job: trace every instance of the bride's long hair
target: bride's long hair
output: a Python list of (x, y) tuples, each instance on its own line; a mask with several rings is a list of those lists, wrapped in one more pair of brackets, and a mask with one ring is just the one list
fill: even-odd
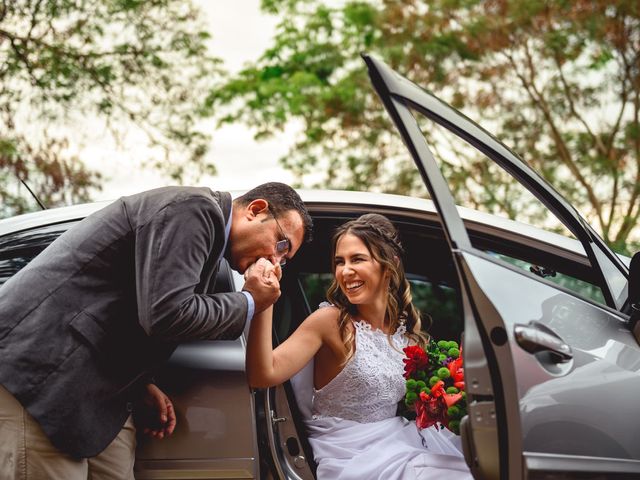
[(327, 292), (327, 300), (341, 310), (338, 319), (340, 335), (347, 350), (346, 363), (352, 356), (354, 352), (354, 330), (349, 327), (350, 320), (355, 318), (358, 310), (357, 305), (351, 304), (340, 287), (335, 275), (336, 268), (335, 261), (335, 254), (337, 243), (342, 236), (349, 234), (356, 236), (364, 243), (372, 256), (382, 266), (382, 275), (389, 274), (389, 285), (385, 321), (388, 331), (388, 338), (391, 344), (391, 336), (401, 324), (405, 325), (407, 334), (412, 342), (425, 348), (427, 337), (421, 330), (421, 315), (412, 303), (412, 297), (409, 283), (406, 277), (402, 261), (403, 250), (399, 238), (398, 232), (392, 222), (383, 215), (373, 213), (363, 215), (338, 227), (332, 239), (332, 267), (334, 274), (334, 278)]

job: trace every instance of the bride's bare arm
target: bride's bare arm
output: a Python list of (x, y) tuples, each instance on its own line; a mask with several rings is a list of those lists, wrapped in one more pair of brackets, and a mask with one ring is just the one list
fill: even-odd
[(272, 346), (272, 328), (273, 306), (253, 317), (250, 329), (247, 348), (246, 366), (249, 383), (252, 387), (263, 388), (279, 384), (289, 379), (306, 365), (322, 346), (323, 340), (329, 332), (332, 324), (336, 324), (337, 314), (337, 308), (321, 308), (306, 318), (291, 336), (274, 350)]

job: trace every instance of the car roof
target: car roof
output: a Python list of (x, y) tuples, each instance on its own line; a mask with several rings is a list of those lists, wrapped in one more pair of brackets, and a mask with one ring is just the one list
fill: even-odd
[[(437, 219), (435, 206), (431, 200), (421, 198), (391, 194), (354, 191), (326, 190), (297, 190), (312, 212), (347, 212), (354, 210), (382, 209), (410, 215), (425, 214)], [(500, 230), (508, 240), (514, 236), (528, 237), (553, 247), (584, 256), (585, 252), (579, 241), (523, 223), (480, 211), (458, 206), (458, 211), (468, 227), (477, 231), (495, 234)], [(42, 226), (79, 220), (113, 202), (111, 201), (102, 201), (37, 211), (0, 220), (0, 236)], [(241, 195), (244, 191), (231, 191), (233, 197)]]

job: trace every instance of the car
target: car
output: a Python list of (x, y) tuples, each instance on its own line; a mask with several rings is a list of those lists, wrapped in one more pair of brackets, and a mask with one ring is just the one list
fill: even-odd
[[(461, 445), (475, 479), (564, 478), (640, 478), (640, 431), (634, 394), (640, 391), (640, 347), (630, 325), (629, 275), (629, 259), (613, 253), (574, 208), (504, 145), (466, 117), (393, 71), (375, 57), (364, 55), (372, 83), (396, 125), (425, 182), (431, 199), (367, 192), (325, 191), (299, 191), (315, 222), (314, 241), (304, 247), (286, 266), (281, 284), (282, 294), (274, 309), (274, 342), (282, 342), (322, 300), (331, 277), (330, 239), (335, 227), (366, 212), (379, 212), (389, 217), (399, 228), (405, 252), (405, 265), (416, 305), (430, 321), (423, 322), (431, 337), (463, 341), (468, 412), (461, 425)], [(247, 328), (236, 341), (201, 341), (181, 345), (155, 376), (157, 384), (173, 399), (179, 423), (173, 435), (161, 441), (140, 437), (136, 454), (135, 478), (251, 478), (314, 479), (315, 466), (303, 423), (310, 410), (304, 371), (289, 382), (267, 389), (249, 389), (244, 365)], [(421, 116), (455, 134), (515, 178), (571, 233), (567, 235), (457, 205), (421, 128)], [(63, 232), (106, 203), (94, 203), (27, 214), (0, 221), (0, 283), (7, 280)], [(224, 262), (215, 281), (215, 291), (240, 290), (244, 279)]]

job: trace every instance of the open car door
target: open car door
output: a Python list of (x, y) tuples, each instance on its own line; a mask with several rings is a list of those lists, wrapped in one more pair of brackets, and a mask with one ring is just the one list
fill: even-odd
[[(364, 55), (372, 83), (397, 127), (417, 166), (437, 208), (458, 274), (465, 319), (463, 350), (468, 410), (461, 429), (465, 457), (476, 479), (565, 478), (640, 478), (640, 423), (637, 419), (637, 394), (640, 390), (640, 350), (628, 327), (628, 317), (620, 312), (627, 300), (627, 268), (567, 202), (509, 149), (466, 117), (401, 76), (377, 59)], [(602, 290), (606, 305), (599, 304), (474, 247), (459, 215), (452, 195), (416, 119), (421, 114), (450, 131), (497, 163), (544, 204), (583, 245), (594, 277)]]

